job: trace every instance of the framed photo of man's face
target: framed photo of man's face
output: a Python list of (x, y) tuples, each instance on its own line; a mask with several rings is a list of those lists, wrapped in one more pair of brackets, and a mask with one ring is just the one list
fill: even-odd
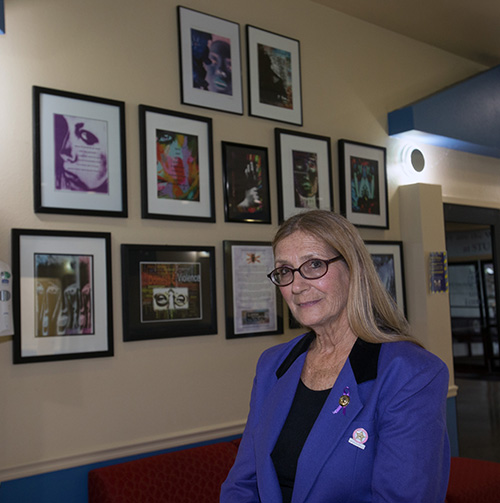
[(182, 103), (228, 112), (241, 115), (243, 110), (241, 71), (240, 29), (239, 24), (183, 7), (177, 6), (181, 83), (181, 99)]
[(57, 213), (120, 217), (127, 217), (127, 196), (124, 103), (119, 101), (34, 86), (33, 90), (34, 112), (34, 191), (35, 213)]
[(289, 130), (275, 129), (278, 188), (278, 211), (280, 223), (296, 213), (313, 209), (326, 209), (331, 211), (333, 207), (333, 201), (331, 177), (331, 161), (330, 138), (323, 136), (298, 132)]

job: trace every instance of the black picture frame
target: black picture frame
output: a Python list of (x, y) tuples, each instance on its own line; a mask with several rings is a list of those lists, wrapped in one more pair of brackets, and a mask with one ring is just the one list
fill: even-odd
[(249, 115), (302, 126), (303, 122), (301, 79), (300, 44), (298, 40), (278, 34), (250, 25), (246, 25), (249, 102)]
[(375, 267), (384, 286), (405, 316), (407, 312), (406, 294), (404, 268), (403, 245), (402, 241), (378, 241), (370, 240), (365, 242), (368, 250), (373, 260)]
[(386, 163), (386, 148), (359, 142), (341, 139), (338, 143), (340, 191), (340, 199), (341, 213), (353, 224), (360, 227), (373, 227), (385, 229), (389, 229), (389, 216)]
[(181, 78), (181, 103), (242, 115), (243, 111), (240, 35), (240, 27), (237, 23), (184, 7), (177, 6), (180, 72)]
[(131, 341), (217, 334), (217, 320), (215, 274), (215, 248), (211, 246), (184, 246), (121, 244), (122, 273), (123, 321), (123, 341)]
[(310, 209), (320, 209), (333, 210), (333, 197), (331, 151), (331, 141), (329, 137), (290, 130), (275, 128), (275, 134), (277, 179), (278, 191), (278, 214), (280, 223), (295, 214)]
[(14, 335), (13, 344), (13, 361), (16, 364), (114, 356), (113, 337), (111, 246), (111, 233), (18, 229), (12, 229)]
[(34, 213), (52, 213), (78, 215), (118, 217), (124, 218), (128, 216), (125, 136), (125, 103), (120, 101), (59, 90), (33, 86), (34, 190)]
[(223, 243), (224, 253), (225, 301), (226, 323), (226, 338), (230, 339), (251, 337), (265, 335), (279, 335), (283, 333), (283, 311), (282, 297), (276, 286), (267, 278), (267, 274), (274, 268), (274, 261), (271, 243), (255, 241), (235, 241), (225, 240)]
[(269, 184), (268, 148), (232, 142), (221, 141), (224, 184), (225, 222), (258, 223), (271, 224), (271, 202)]
[(142, 218), (208, 222), (215, 222), (212, 118), (143, 105), (139, 105), (139, 120), (141, 167), (141, 200)]

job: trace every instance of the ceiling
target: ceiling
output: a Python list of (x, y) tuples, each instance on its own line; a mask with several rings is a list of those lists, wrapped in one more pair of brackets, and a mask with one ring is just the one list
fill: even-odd
[(500, 64), (500, 1), (496, 0), (349, 0), (312, 0), (318, 3), (357, 18), (439, 48), (484, 65), (489, 68)]

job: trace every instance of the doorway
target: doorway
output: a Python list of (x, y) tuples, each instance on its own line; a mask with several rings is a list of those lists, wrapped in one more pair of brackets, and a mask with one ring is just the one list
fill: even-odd
[(500, 376), (500, 353), (497, 316), (500, 268), (500, 211), (495, 209), (446, 204), (444, 208), (446, 243), (448, 259), (450, 300), (454, 367), (456, 376), (487, 377)]

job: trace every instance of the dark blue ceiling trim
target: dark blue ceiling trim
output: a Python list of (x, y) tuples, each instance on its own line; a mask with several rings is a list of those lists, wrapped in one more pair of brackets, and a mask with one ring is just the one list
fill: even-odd
[(477, 154), (500, 158), (500, 65), (434, 94), (415, 103), (389, 113), (388, 118), (389, 135), (401, 138), (407, 138), (422, 142)]
[(5, 23), (4, 4), (4, 0), (0, 0), (0, 34), (5, 34)]

